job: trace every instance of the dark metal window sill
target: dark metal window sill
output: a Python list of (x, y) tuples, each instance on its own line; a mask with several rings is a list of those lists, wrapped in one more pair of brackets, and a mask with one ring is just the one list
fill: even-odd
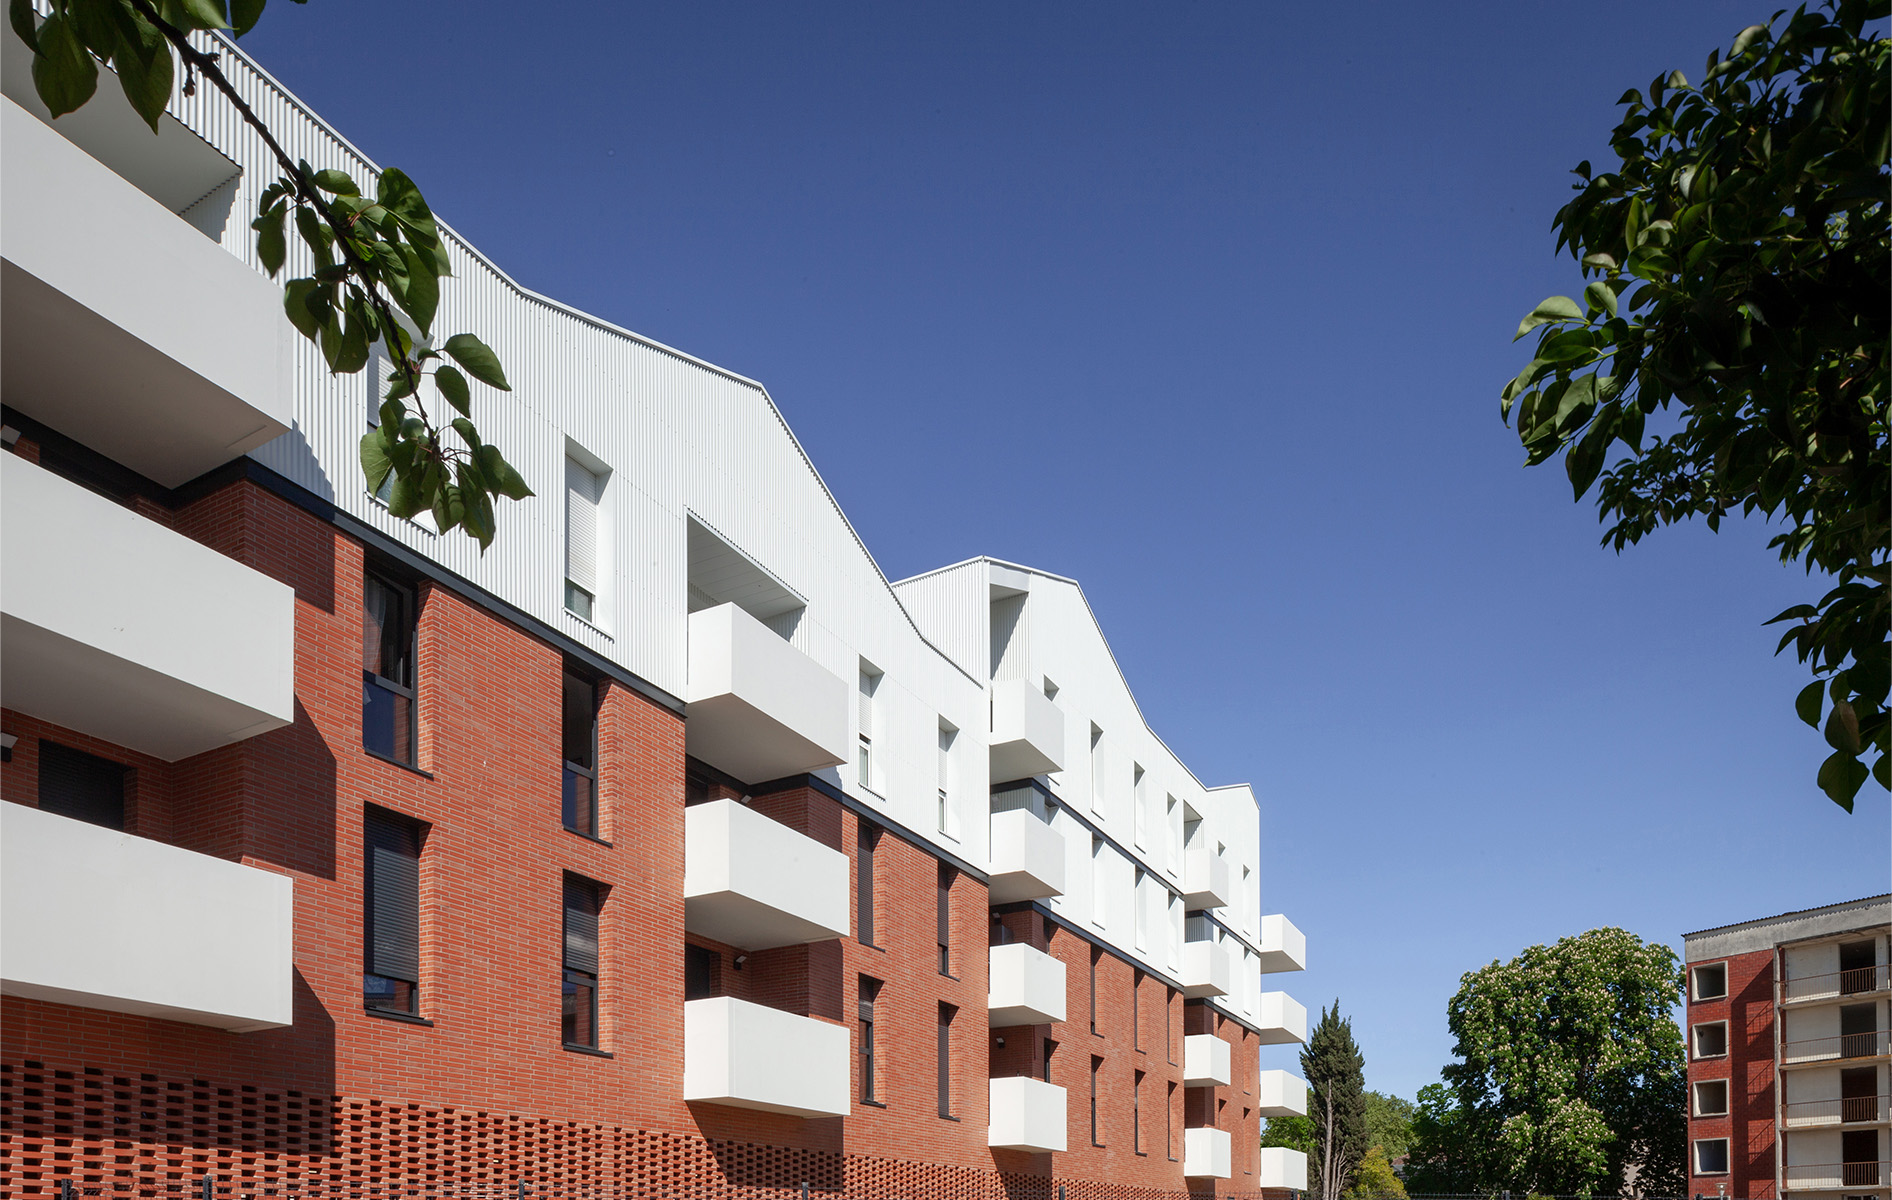
[(570, 1043), (562, 1043), (561, 1046), (564, 1051), (609, 1059), (613, 1058), (615, 1054), (593, 1047)]
[(586, 833), (568, 826), (560, 826), (564, 831), (575, 836), (595, 843), (608, 849), (613, 847), (613, 843), (595, 835)]
[(389, 764), (431, 780), (435, 778), (432, 773), (416, 766), (379, 753), (370, 749), (364, 748), (363, 753), (368, 757)]
[(364, 1012), (369, 1016), (381, 1019), (422, 1026), (432, 1028), (435, 1024), (432, 1020), (412, 1014), (404, 1013), (394, 1010), (364, 1006)]

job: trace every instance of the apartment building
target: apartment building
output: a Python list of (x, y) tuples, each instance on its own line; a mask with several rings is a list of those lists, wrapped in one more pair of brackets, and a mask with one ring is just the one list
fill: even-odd
[[(112, 1192), (410, 1187), (422, 1194), (613, 1194), (644, 1188), (669, 1196), (1249, 1197), (1306, 1184), (1300, 1155), (1256, 1146), (1262, 1119), (1302, 1111), (1303, 1083), (1274, 1068), (1305, 1035), (1305, 1009), (1262, 977), (1303, 967), (1305, 938), (1264, 904), (1261, 809), (1247, 786), (1204, 786), (1150, 729), (1074, 581), (984, 558), (895, 584), (886, 580), (761, 385), (525, 290), (449, 230), (441, 322), (481, 333), (505, 360), (515, 391), (476, 396), (477, 419), (539, 493), (502, 509), (492, 551), (395, 517), (364, 487), (355, 448), (375, 409), (367, 374), (336, 377), (289, 327), (249, 244), (248, 215), (275, 172), (214, 88), (176, 96), (155, 140), (112, 87), (55, 123), (33, 94), (25, 48), (9, 34), (0, 63), (0, 729), (0, 1193), (53, 1196), (64, 1185)], [(294, 155), (367, 181), (376, 168), (235, 46), (217, 41), (224, 69)]]
[(1892, 1197), (1892, 1111), (1888, 1105), (1888, 935), (1892, 933), (1892, 894), (1685, 934), (1689, 1076), (1690, 1195), (1818, 1200)]

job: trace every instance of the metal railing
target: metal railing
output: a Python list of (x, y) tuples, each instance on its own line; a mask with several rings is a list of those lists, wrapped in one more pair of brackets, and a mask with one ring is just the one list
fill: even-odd
[(1782, 1064), (1793, 1064), (1817, 1061), (1863, 1058), (1887, 1054), (1890, 1035), (1883, 1030), (1788, 1042), (1782, 1043)]
[(1888, 1121), (1890, 1096), (1865, 1096), (1821, 1100), (1788, 1102), (1782, 1108), (1782, 1123), (1789, 1127), (1832, 1124), (1878, 1122)]
[(1794, 1188), (1810, 1190), (1845, 1187), (1873, 1187), (1892, 1178), (1892, 1162), (1881, 1160), (1832, 1164), (1790, 1165), (1784, 1168), (1783, 1183)]
[(1878, 965), (1824, 974), (1787, 979), (1782, 985), (1782, 1002), (1863, 995), (1885, 990), (1892, 985), (1892, 966)]

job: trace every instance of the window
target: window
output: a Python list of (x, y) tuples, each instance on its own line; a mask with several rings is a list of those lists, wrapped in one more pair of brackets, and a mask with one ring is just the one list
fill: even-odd
[(599, 837), (597, 753), (598, 736), (598, 686), (591, 679), (567, 669), (563, 676), (562, 728), (563, 762), (562, 820), (565, 828), (592, 837)]
[(121, 831), (125, 829), (125, 797), (128, 768), (118, 763), (41, 739), (39, 746), (38, 807), (44, 811)]
[(1105, 924), (1107, 907), (1106, 903), (1104, 859), (1105, 847), (1104, 839), (1098, 835), (1093, 835), (1091, 848), (1092, 900), (1091, 921), (1100, 928)]
[(562, 1017), (562, 1039), (565, 1044), (595, 1049), (599, 1046), (598, 1023), (599, 920), (602, 885), (568, 874), (564, 884)]
[(858, 1006), (860, 1070), (860, 1099), (863, 1104), (879, 1104), (876, 1083), (875, 1003), (882, 986), (882, 981), (863, 976), (859, 979)]
[(951, 751), (956, 735), (956, 730), (942, 720), (938, 733), (937, 783), (938, 798), (937, 805), (937, 828), (941, 834), (953, 834), (955, 823), (952, 819), (950, 798), (951, 786)]
[(1134, 1071), (1133, 1076), (1132, 1105), (1133, 1129), (1133, 1152), (1140, 1155), (1145, 1153), (1142, 1140), (1141, 1095), (1146, 1073), (1142, 1071)]
[(1099, 1117), (1099, 1099), (1100, 1077), (1104, 1059), (1092, 1055), (1090, 1062), (1089, 1087), (1089, 1116), (1091, 1145), (1103, 1146)]
[(415, 637), (415, 604), (412, 590), (370, 570), (365, 577), (362, 635), (363, 667), (363, 746), (367, 752), (406, 765), (416, 764), (416, 702), (414, 651)]
[(882, 673), (872, 667), (864, 659), (860, 662), (858, 680), (858, 731), (857, 782), (863, 788), (872, 788), (877, 780), (873, 751), (875, 695), (883, 677)]
[(1052, 1062), (1058, 1045), (1056, 1041), (1046, 1037), (1042, 1042), (1042, 1054), (1040, 1066), (1040, 1077), (1043, 1082), (1050, 1083), (1052, 1079)]
[(1177, 1083), (1168, 1082), (1165, 1100), (1165, 1136), (1168, 1158), (1173, 1162), (1177, 1159), (1174, 1135), (1174, 1117)]
[(1098, 968), (1102, 955), (1101, 947), (1092, 946), (1090, 950), (1088, 979), (1089, 991), (1089, 1018), (1090, 1030), (1094, 1035), (1098, 1033), (1098, 1008), (1097, 1001), (1098, 991), (1097, 982)]
[(1100, 728), (1094, 724), (1090, 726), (1090, 742), (1091, 808), (1092, 812), (1102, 812), (1104, 805), (1104, 757), (1102, 745), (1103, 734)]
[(1724, 1116), (1729, 1113), (1729, 1084), (1727, 1080), (1699, 1081), (1693, 1085), (1694, 1095), (1694, 1112), (1697, 1117)]
[(954, 1005), (940, 1003), (939, 1010), (937, 1053), (938, 1069), (938, 1114), (944, 1118), (952, 1118), (951, 1059), (950, 1031), (953, 1018), (957, 1011)]
[(1874, 940), (1841, 944), (1838, 948), (1840, 983), (1839, 991), (1843, 995), (1852, 995), (1875, 990), (1883, 973), (1875, 970), (1877, 949)]
[(1180, 869), (1179, 856), (1179, 848), (1181, 840), (1181, 820), (1178, 800), (1171, 794), (1166, 797), (1165, 820), (1166, 864), (1170, 873), (1175, 876)]
[(1723, 962), (1705, 966), (1699, 966), (1692, 969), (1692, 998), (1696, 1001), (1701, 1001), (1725, 998), (1728, 994), (1727, 981), (1727, 964)]
[(684, 996), (686, 1001), (716, 997), (721, 994), (721, 976), (722, 955), (714, 949), (686, 942), (685, 957)]
[(422, 844), (421, 826), (393, 814), (370, 812), (365, 821), (365, 870), (364, 925), (365, 939), (364, 1004), (367, 1009), (415, 1015), (419, 1012), (419, 861)]
[(1726, 1021), (1703, 1024), (1694, 1026), (1695, 1058), (1699, 1059), (1725, 1056), (1728, 1052), (1728, 1030)]
[(1140, 994), (1142, 989), (1144, 974), (1141, 969), (1133, 970), (1131, 1001), (1132, 1046), (1134, 1050), (1141, 1050)]
[(956, 871), (942, 862), (938, 867), (937, 878), (937, 904), (936, 909), (939, 974), (951, 976), (950, 936), (951, 932), (950, 893)]
[(1177, 994), (1176, 989), (1165, 987), (1165, 1004), (1163, 1016), (1164, 1022), (1166, 1051), (1168, 1060), (1172, 1065), (1176, 1063), (1174, 1032), (1174, 1011)]
[(1695, 1174), (1699, 1175), (1728, 1173), (1729, 1169), (1729, 1144), (1726, 1138), (1698, 1140), (1694, 1144)]
[(857, 939), (862, 945), (875, 945), (875, 891), (876, 887), (875, 858), (881, 831), (863, 821), (858, 824), (857, 844), (856, 919)]
[(600, 512), (604, 480), (601, 474), (569, 455), (566, 460), (566, 541), (565, 608), (588, 623), (597, 621), (596, 601), (599, 594), (601, 526)]
[(1135, 845), (1140, 848), (1144, 847), (1146, 835), (1146, 822), (1144, 784), (1145, 772), (1141, 765), (1133, 763), (1132, 777), (1133, 781), (1132, 797), (1133, 811), (1133, 833)]
[(1147, 942), (1147, 907), (1145, 893), (1145, 871), (1140, 866), (1134, 870), (1132, 900), (1134, 935), (1134, 946), (1140, 950), (1145, 949)]

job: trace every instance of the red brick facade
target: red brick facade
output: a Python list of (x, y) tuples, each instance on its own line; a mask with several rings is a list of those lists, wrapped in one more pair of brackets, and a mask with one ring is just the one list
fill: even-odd
[[(807, 1119), (682, 1101), (684, 724), (678, 714), (622, 684), (604, 687), (599, 730), (601, 841), (570, 833), (559, 822), (561, 651), (446, 587), (420, 583), (418, 770), (380, 760), (362, 751), (361, 614), (365, 545), (313, 513), (246, 479), (170, 511), (142, 501), (146, 514), (296, 589), (296, 719), (294, 725), (176, 763), (161, 763), (6, 710), (18, 747), (0, 773), (0, 799), (34, 805), (41, 736), (132, 766), (128, 831), (295, 878), (295, 1022), (291, 1028), (248, 1034), (11, 997), (0, 1000), (0, 1195), (55, 1195), (59, 1181), (120, 1190), (174, 1188), (211, 1173), (224, 1188), (401, 1185), (461, 1193), (526, 1185), (537, 1194), (786, 1195), (801, 1186), (844, 1196), (981, 1197), (1149, 1200), (1188, 1193), (1180, 1165), (1186, 1091), (1202, 1093), (1196, 1118), (1233, 1134), (1234, 1178), (1215, 1181), (1218, 1197), (1254, 1193), (1256, 1037), (1227, 1019), (1207, 1029), (1231, 1041), (1236, 1079), (1227, 1089), (1181, 1088), (1183, 1000), (1147, 976), (1132, 1005), (1132, 966), (1106, 953), (1097, 965), (1097, 1032), (1090, 1030), (1090, 943), (1032, 909), (1005, 913), (1001, 922), (1067, 964), (1069, 1021), (1046, 1029), (988, 1029), (985, 949), (996, 935), (983, 884), (961, 873), (951, 888), (952, 976), (937, 970), (937, 858), (889, 830), (876, 853), (877, 936), (751, 953), (740, 972), (722, 947), (725, 992), (852, 1028), (860, 977), (878, 979), (879, 1107), (857, 1103), (846, 1119)], [(371, 1015), (362, 1005), (363, 818), (371, 805), (423, 822), (420, 1024)], [(563, 1049), (560, 1034), (561, 879), (569, 871), (607, 886), (601, 917), (600, 1056)], [(1035, 1156), (987, 1148), (987, 1078), (1038, 1070), (1046, 1036), (1056, 1043), (1050, 1078), (1068, 1090), (1069, 1152)], [(756, 809), (854, 857), (858, 816), (823, 790), (804, 787), (755, 798)], [(934, 1046), (941, 1003), (958, 1007), (951, 1034), (952, 1120), (937, 1114)], [(1099, 1057), (1099, 1146), (1089, 1139), (1090, 1060)]]
[[(1689, 1058), (1689, 1194), (1770, 1200), (1775, 1196), (1776, 1161), (1774, 1035), (1774, 952), (1770, 949), (1690, 964), (1687, 1034)], [(1728, 1080), (1728, 1116), (1703, 1117), (1695, 1116), (1694, 1083), (1713, 1080)], [(1728, 1138), (1730, 1171), (1726, 1174), (1695, 1174), (1695, 1141)], [(1727, 963), (1727, 997), (1696, 1001), (1693, 968)], [(1703, 1058), (1697, 1054), (1696, 1025), (1727, 1022), (1727, 1055)]]

